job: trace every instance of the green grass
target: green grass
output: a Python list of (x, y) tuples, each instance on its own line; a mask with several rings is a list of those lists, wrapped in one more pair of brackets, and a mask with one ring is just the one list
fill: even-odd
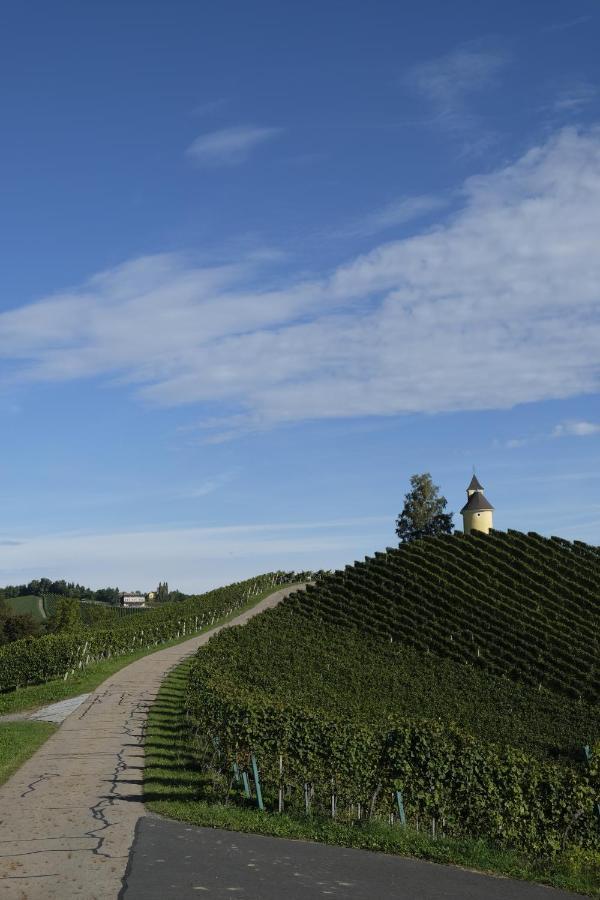
[(56, 726), (50, 723), (42, 722), (13, 722), (0, 724), (0, 784), (7, 780), (16, 769), (39, 748), (42, 743), (56, 730)]
[(145, 746), (146, 761), (144, 776), (145, 802), (152, 811), (171, 818), (197, 825), (297, 839), (318, 841), (336, 845), (384, 852), (466, 867), (484, 872), (548, 884), (600, 898), (600, 855), (581, 853), (538, 859), (520, 852), (495, 848), (480, 840), (438, 838), (434, 840), (426, 833), (376, 822), (346, 823), (310, 817), (293, 818), (285, 814), (265, 813), (249, 806), (243, 807), (223, 804), (223, 785), (198, 765), (193, 741), (185, 722), (184, 705), (187, 675), (192, 660), (187, 660), (171, 672), (164, 682), (149, 715)]
[(261, 600), (287, 585), (281, 585), (275, 589), (271, 588), (253, 598), (248, 604), (235, 610), (230, 616), (223, 618), (193, 634), (166, 642), (150, 650), (143, 648), (133, 653), (108, 659), (94, 664), (65, 681), (61, 678), (53, 680), (37, 685), (30, 685), (0, 695), (0, 715), (34, 709), (91, 691), (112, 675), (127, 665), (147, 655), (189, 640), (193, 637), (229, 621), (254, 606)]
[(46, 621), (46, 615), (44, 610), (42, 598), (35, 595), (25, 595), (6, 599), (6, 603), (15, 614), (30, 613), (37, 623)]

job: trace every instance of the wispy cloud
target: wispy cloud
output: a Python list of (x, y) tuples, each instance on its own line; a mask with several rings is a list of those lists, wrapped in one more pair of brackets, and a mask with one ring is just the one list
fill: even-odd
[(187, 156), (196, 164), (202, 166), (233, 166), (243, 163), (254, 149), (267, 141), (276, 137), (282, 133), (282, 129), (274, 127), (261, 127), (246, 125), (227, 128), (199, 135), (186, 151)]
[(557, 424), (550, 432), (544, 432), (520, 438), (514, 438), (501, 442), (496, 442), (496, 445), (501, 445), (508, 449), (515, 449), (558, 438), (573, 437), (587, 437), (600, 434), (600, 423), (596, 423), (582, 420), (568, 420)]
[(405, 79), (406, 85), (429, 103), (434, 112), (435, 124), (456, 135), (464, 137), (467, 132), (480, 131), (480, 141), (483, 136), (480, 119), (472, 108), (472, 99), (495, 83), (508, 61), (507, 51), (497, 48), (487, 48), (479, 44), (465, 44), (447, 54), (415, 65), (407, 74)]
[(549, 25), (544, 30), (549, 32), (566, 30), (586, 24), (592, 20), (592, 15), (582, 15), (569, 20), (567, 20)]
[(188, 498), (200, 498), (211, 494), (225, 486), (235, 479), (238, 473), (236, 470), (230, 472), (226, 472), (208, 479), (204, 481), (200, 484), (184, 492), (184, 496)]
[(18, 583), (42, 576), (67, 579), (97, 587), (112, 584), (130, 588), (152, 589), (160, 581), (167, 580), (172, 587), (192, 592), (206, 590), (223, 584), (224, 580), (232, 582), (264, 572), (280, 569), (332, 568), (343, 565), (349, 558), (358, 558), (390, 539), (390, 519), (386, 516), (342, 519), (324, 522), (251, 523), (233, 526), (141, 529), (111, 533), (72, 533), (30, 536), (22, 546), (16, 541), (3, 551), (0, 583)]
[(352, 222), (335, 232), (336, 237), (365, 237), (409, 223), (441, 210), (449, 205), (451, 198), (447, 195), (420, 195), (399, 199)]
[(584, 107), (598, 98), (599, 94), (598, 87), (586, 81), (574, 83), (560, 90), (554, 102), (553, 108), (555, 112), (564, 113), (578, 113)]
[(584, 437), (600, 434), (600, 423), (595, 423), (587, 421), (566, 421), (555, 426), (552, 433), (553, 437), (569, 437), (567, 436)]
[(191, 115), (199, 117), (208, 116), (224, 107), (228, 101), (224, 98), (221, 98), (203, 102), (198, 104), (191, 109)]
[(14, 382), (70, 380), (92, 376), (111, 378), (116, 386), (130, 385), (145, 402), (166, 405), (197, 404), (215, 439), (283, 423), (311, 419), (502, 408), (517, 404), (595, 392), (599, 389), (600, 285), (600, 130), (565, 129), (508, 166), (464, 182), (461, 209), (449, 220), (414, 236), (384, 243), (317, 278), (285, 276), (268, 260), (238, 258), (234, 263), (209, 266), (182, 255), (161, 255), (134, 260), (98, 275), (79, 288), (0, 315), (0, 356), (12, 360)]

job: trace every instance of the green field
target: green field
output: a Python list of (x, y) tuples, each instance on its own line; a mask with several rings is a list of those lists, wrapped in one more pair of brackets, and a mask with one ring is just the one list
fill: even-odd
[(29, 613), (38, 622), (46, 621), (46, 616), (43, 601), (41, 597), (33, 595), (26, 595), (7, 599), (6, 602), (10, 609), (17, 614)]

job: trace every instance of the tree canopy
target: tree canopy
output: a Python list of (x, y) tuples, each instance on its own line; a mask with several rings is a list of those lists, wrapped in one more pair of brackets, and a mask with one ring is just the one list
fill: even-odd
[(453, 533), (452, 513), (446, 513), (447, 499), (439, 493), (439, 487), (433, 484), (430, 473), (413, 474), (410, 479), (411, 490), (405, 495), (405, 501), (403, 509), (396, 521), (396, 532), (401, 542), (413, 541), (420, 538), (442, 534), (449, 534)]
[(81, 617), (80, 604), (77, 599), (68, 597), (62, 597), (57, 602), (56, 609), (52, 616), (48, 620), (47, 627), (49, 631), (58, 632), (67, 632), (75, 630), (81, 625)]

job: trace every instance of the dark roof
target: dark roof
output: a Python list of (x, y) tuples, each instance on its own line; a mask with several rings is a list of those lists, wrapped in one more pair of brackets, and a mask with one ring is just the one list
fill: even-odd
[(478, 490), (470, 496), (465, 506), (461, 509), (461, 513), (468, 511), (476, 511), (493, 510), (494, 508), (485, 497), (481, 491)]
[(478, 480), (474, 474), (468, 487), (467, 490), (483, 491), (483, 487)]

